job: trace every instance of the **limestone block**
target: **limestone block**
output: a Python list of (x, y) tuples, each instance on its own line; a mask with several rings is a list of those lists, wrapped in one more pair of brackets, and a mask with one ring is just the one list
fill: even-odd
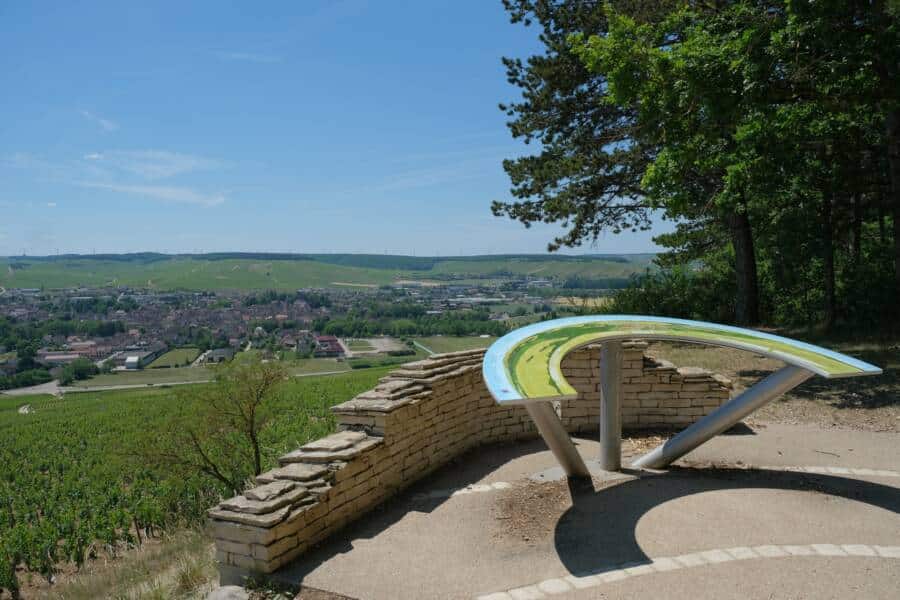
[(674, 408), (689, 407), (691, 406), (691, 400), (683, 398), (670, 398), (659, 402), (659, 406), (664, 407), (670, 407)]
[(710, 390), (710, 383), (685, 383), (683, 386), (683, 391), (706, 391)]
[(269, 573), (275, 570), (274, 566), (269, 564), (268, 562), (241, 555), (233, 555), (229, 554), (229, 564), (238, 567), (252, 571), (264, 573)]
[(732, 380), (722, 375), (718, 374), (713, 374), (712, 377), (714, 380), (722, 386), (728, 389), (733, 389), (733, 384)]
[(279, 458), (279, 462), (283, 465), (296, 462), (319, 463), (329, 463), (337, 461), (347, 461), (383, 442), (381, 438), (366, 436), (362, 434), (365, 439), (349, 447), (339, 450), (329, 451), (331, 450), (311, 451), (301, 449), (290, 453)]
[(685, 378), (690, 378), (709, 377), (712, 373), (708, 370), (703, 368), (687, 366), (688, 367), (679, 367), (677, 370), (678, 373)]
[(677, 392), (682, 390), (682, 384), (666, 383), (656, 383), (652, 385), (652, 391), (658, 391)]
[(252, 557), (260, 560), (269, 561), (283, 554), (298, 545), (298, 539), (296, 535), (291, 535), (283, 538), (267, 546), (252, 544)]
[(311, 451), (337, 451), (349, 448), (368, 437), (365, 433), (354, 431), (342, 431), (308, 443), (301, 447), (302, 450)]
[(367, 399), (358, 397), (334, 406), (330, 410), (336, 414), (357, 413), (355, 412), (389, 413), (399, 409), (411, 403), (414, 400), (410, 397), (401, 398), (396, 400), (384, 399)]
[(280, 495), (296, 487), (295, 483), (287, 481), (274, 481), (249, 490), (244, 493), (244, 497), (250, 500), (265, 502), (271, 500)]
[(274, 539), (273, 534), (273, 529), (260, 528), (234, 522), (209, 519), (206, 524), (207, 531), (212, 538), (216, 540), (226, 540), (235, 542), (248, 544), (257, 543), (265, 544), (269, 543)]
[(215, 544), (217, 551), (228, 553), (239, 554), (250, 556), (252, 553), (252, 545), (249, 543), (243, 543), (226, 540), (226, 539), (215, 539)]
[(266, 489), (258, 495), (268, 497), (264, 500), (256, 500), (251, 498), (256, 491), (278, 483), (265, 485), (250, 491), (242, 495), (220, 502), (219, 507), (227, 511), (257, 515), (265, 515), (273, 512), (282, 507), (292, 505), (308, 494), (306, 488), (301, 486), (294, 487), (278, 495), (270, 495)]
[(320, 464), (300, 463), (289, 463), (282, 467), (268, 472), (275, 480), (288, 480), (300, 482), (313, 482), (317, 480), (327, 479), (331, 473), (328, 467)]
[(213, 520), (229, 521), (259, 528), (267, 529), (272, 527), (283, 521), (290, 511), (290, 506), (286, 506), (265, 514), (258, 514), (239, 511), (234, 511), (217, 507), (209, 510), (208, 514)]

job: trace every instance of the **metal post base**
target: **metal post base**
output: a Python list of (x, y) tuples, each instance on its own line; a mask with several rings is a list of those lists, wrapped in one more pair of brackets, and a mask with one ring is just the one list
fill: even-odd
[(620, 384), (622, 359), (621, 342), (612, 341), (603, 343), (601, 348), (600, 381), (601, 391), (600, 414), (600, 452), (599, 463), (601, 468), (607, 471), (617, 471), (621, 469), (621, 415), (620, 408), (621, 388)]
[(526, 408), (531, 418), (534, 422), (540, 434), (568, 477), (591, 477), (588, 469), (574, 444), (555, 411), (550, 401), (542, 401), (526, 404)]
[(712, 412), (672, 438), (640, 458), (631, 465), (635, 468), (664, 468), (670, 464), (715, 436), (735, 425), (748, 415), (770, 401), (787, 392), (811, 377), (813, 373), (802, 368), (794, 366), (786, 366), (762, 380), (754, 386)]

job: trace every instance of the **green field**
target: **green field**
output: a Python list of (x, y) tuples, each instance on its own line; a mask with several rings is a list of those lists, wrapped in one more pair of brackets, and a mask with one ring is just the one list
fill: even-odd
[(418, 347), (414, 349), (414, 354), (398, 356), (394, 356), (382, 353), (383, 354), (369, 355), (347, 359), (345, 363), (354, 369), (358, 369), (377, 368), (391, 366), (396, 367), (404, 363), (417, 361), (428, 357), (429, 353)]
[[(216, 502), (224, 490), (210, 478), (149, 466), (141, 457), (141, 448), (156, 444), (160, 432), (176, 423), (189, 425), (197, 413), (195, 385), (181, 388), (78, 393), (60, 398), (41, 396), (10, 398), (0, 397), (0, 460), (5, 467), (0, 483), (0, 498), (5, 499), (0, 521), (0, 589), (10, 586), (10, 564), (19, 563), (48, 577), (60, 563), (80, 563), (93, 545), (132, 543), (135, 523), (145, 532), (158, 532), (203, 520), (205, 510)], [(266, 469), (274, 466), (279, 455), (335, 429), (335, 419), (328, 408), (374, 386), (385, 370), (370, 369), (340, 375), (292, 379), (272, 409), (277, 418), (264, 430), (262, 442)], [(19, 415), (17, 408), (29, 403), (35, 412)]]
[(373, 351), (374, 347), (367, 341), (363, 339), (348, 339), (344, 341), (348, 346), (351, 351), (360, 352), (364, 352)]
[(213, 376), (212, 369), (201, 367), (185, 367), (162, 369), (149, 369), (134, 371), (120, 371), (103, 374), (84, 380), (75, 381), (72, 387), (101, 387), (123, 385), (138, 385), (175, 383), (186, 382), (199, 382), (211, 380)]
[(285, 365), (291, 375), (303, 375), (317, 373), (325, 373), (351, 370), (346, 361), (338, 361), (333, 358), (312, 358), (308, 359), (298, 359), (285, 361)]
[(8, 288), (58, 288), (82, 285), (91, 287), (124, 286), (162, 290), (273, 289), (289, 290), (305, 287), (363, 288), (388, 284), (401, 280), (435, 281), (441, 283), (468, 281), (474, 283), (507, 279), (513, 276), (531, 276), (562, 281), (569, 277), (599, 278), (624, 277), (643, 272), (649, 266), (652, 255), (632, 255), (621, 257), (576, 257), (560, 255), (532, 255), (447, 258), (358, 255), (256, 255), (249, 254), (205, 255), (141, 255), (121, 255), (0, 258), (0, 286)]
[(149, 364), (147, 368), (153, 369), (156, 368), (169, 368), (185, 366), (193, 362), (199, 356), (200, 352), (198, 348), (176, 348), (165, 353)]
[[(107, 387), (125, 385), (161, 385), (188, 382), (203, 382), (212, 380), (214, 376), (213, 368), (202, 366), (197, 367), (153, 368), (136, 371), (120, 371), (98, 375), (89, 379), (72, 382), (72, 387), (81, 388)], [(290, 375), (306, 375), (349, 371), (351, 367), (349, 362), (328, 358), (291, 359), (283, 361)], [(387, 358), (380, 355), (367, 361), (374, 363)], [(417, 356), (404, 357), (403, 362), (418, 360)], [(244, 352), (238, 356), (244, 356)]]
[(477, 336), (433, 336), (429, 337), (414, 338), (415, 340), (436, 354), (481, 348), (485, 348), (498, 338), (493, 337), (483, 338)]

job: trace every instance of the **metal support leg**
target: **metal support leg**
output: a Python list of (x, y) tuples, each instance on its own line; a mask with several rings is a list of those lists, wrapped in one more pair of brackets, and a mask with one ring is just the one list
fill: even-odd
[(695, 423), (666, 442), (635, 461), (632, 466), (636, 468), (663, 468), (707, 441), (738, 423), (745, 417), (767, 403), (797, 386), (813, 375), (810, 371), (794, 366), (787, 366), (774, 373)]
[(608, 471), (617, 471), (621, 469), (621, 389), (620, 385), (622, 360), (621, 343), (616, 341), (603, 343), (601, 349), (601, 376), (600, 443), (601, 447), (599, 463), (601, 468)]
[(568, 477), (590, 477), (589, 471), (573, 442), (556, 413), (550, 401), (525, 404), (531, 418), (536, 425), (540, 434)]

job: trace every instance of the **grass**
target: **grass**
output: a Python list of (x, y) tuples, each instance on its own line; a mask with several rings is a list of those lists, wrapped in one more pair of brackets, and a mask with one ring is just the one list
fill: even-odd
[[(189, 427), (199, 416), (196, 391), (203, 385), (174, 388), (148, 388), (78, 393), (59, 398), (48, 396), (0, 398), (0, 458), (8, 470), (0, 484), (0, 497), (9, 497), (11, 514), (18, 515), (13, 536), (7, 530), (9, 523), (0, 519), (0, 552), (5, 551), (5, 544), (25, 540), (32, 549), (63, 541), (79, 522), (78, 535), (99, 531), (109, 515), (120, 515), (130, 523), (135, 510), (148, 510), (153, 515), (156, 531), (175, 531), (187, 523), (197, 523), (223, 490), (211, 479), (195, 473), (153, 465), (139, 458), (144, 448), (157, 443), (159, 434), (174, 425)], [(290, 379), (270, 408), (275, 417), (261, 433), (264, 469), (273, 467), (279, 455), (335, 430), (336, 422), (329, 408), (375, 386), (387, 369), (369, 369), (333, 375)], [(81, 594), (63, 597), (177, 597), (170, 590), (184, 589), (201, 580), (203, 567), (185, 558), (160, 581), (149, 575), (169, 568), (161, 564), (136, 563), (123, 574), (110, 575), (115, 581), (90, 583)], [(35, 411), (27, 415), (17, 414), (16, 407), (30, 403)], [(19, 578), (24, 584), (37, 586), (43, 578), (34, 573), (35, 584), (29, 584), (27, 575)], [(58, 567), (63, 575), (75, 572), (72, 566), (63, 564)], [(129, 594), (107, 593), (102, 589), (130, 589)], [(154, 536), (147, 545), (152, 546), (159, 538)], [(89, 570), (100, 563), (89, 561)], [(39, 513), (42, 526), (35, 525)], [(168, 557), (165, 564), (177, 565)]]
[(554, 303), (562, 306), (583, 309), (593, 309), (600, 308), (612, 301), (612, 296), (606, 296), (581, 297), (575, 296), (561, 296), (553, 299)]
[(81, 572), (62, 576), (56, 585), (35, 590), (35, 596), (63, 600), (91, 600), (97, 598), (133, 598), (143, 600), (154, 598), (204, 598), (215, 585), (217, 574), (214, 563), (214, 552), (211, 540), (199, 531), (187, 529), (146, 544), (141, 548), (125, 553), (116, 561), (88, 563)]
[(157, 369), (150, 369), (131, 371), (123, 371), (101, 374), (89, 379), (74, 382), (73, 387), (89, 388), (94, 387), (104, 387), (122, 385), (155, 385), (188, 382), (199, 382), (211, 380), (213, 376), (212, 371), (205, 367), (178, 367), (180, 368)]
[[(72, 387), (82, 388), (109, 387), (123, 385), (161, 385), (190, 382), (195, 382), (199, 383), (212, 380), (214, 376), (213, 369), (203, 366), (193, 367), (162, 368), (133, 371), (121, 371), (105, 374), (101, 374), (89, 379), (74, 382)], [(345, 361), (339, 362), (332, 358), (293, 359), (283, 361), (291, 375), (309, 375), (323, 373), (331, 373), (349, 371), (351, 366)], [(410, 356), (409, 360), (416, 359)]]
[(301, 287), (363, 288), (389, 284), (399, 280), (415, 280), (454, 277), (457, 283), (468, 281), (475, 283), (506, 280), (511, 277), (536, 276), (563, 279), (572, 276), (592, 278), (626, 276), (644, 271), (650, 256), (636, 256), (620, 262), (597, 258), (581, 257), (577, 260), (564, 257), (492, 257), (461, 259), (424, 259), (425, 265), (405, 265), (402, 257), (393, 257), (397, 265), (391, 265), (391, 257), (380, 257), (374, 262), (351, 255), (281, 260), (258, 258), (232, 258), (212, 260), (201, 255), (158, 257), (152, 260), (79, 257), (65, 257), (45, 259), (23, 258), (0, 258), (0, 286), (11, 288), (39, 287), (56, 288), (82, 285), (91, 287), (118, 286), (158, 289), (214, 290), (231, 289), (247, 290), (270, 289), (292, 290)]
[(165, 353), (149, 364), (147, 368), (171, 368), (189, 365), (198, 357), (200, 353), (199, 349), (187, 347), (185, 348), (176, 348)]
[(417, 347), (413, 355), (393, 356), (382, 354), (378, 355), (347, 359), (345, 362), (354, 370), (360, 369), (379, 368), (399, 365), (423, 359), (430, 355), (429, 353)]
[(345, 360), (340, 362), (333, 358), (312, 358), (308, 359), (296, 359), (284, 362), (288, 370), (291, 375), (304, 375), (318, 373), (324, 373), (351, 370)]
[(358, 351), (367, 352), (372, 351), (375, 349), (370, 342), (364, 339), (348, 339), (344, 341), (347, 345), (351, 351)]
[(482, 338), (478, 336), (432, 336), (430, 337), (413, 338), (420, 344), (435, 353), (443, 353), (482, 348), (489, 346), (496, 338), (494, 337)]

